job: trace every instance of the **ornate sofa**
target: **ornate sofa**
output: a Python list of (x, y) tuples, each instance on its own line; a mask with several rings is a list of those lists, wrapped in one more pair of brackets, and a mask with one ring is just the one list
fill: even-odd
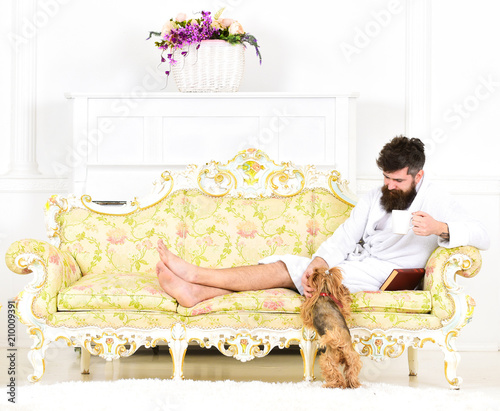
[[(235, 293), (205, 301), (191, 308), (181, 306), (160, 288), (155, 273), (155, 265), (158, 259), (155, 244), (160, 237), (177, 254), (198, 265), (220, 267), (251, 264), (268, 255), (290, 253), (311, 256), (317, 248), (349, 215), (356, 201), (337, 171), (323, 172), (312, 166), (299, 167), (289, 163), (277, 164), (261, 151), (248, 149), (224, 164), (213, 162), (174, 173), (165, 171), (155, 183), (152, 196), (116, 207), (94, 204), (89, 195), (80, 198), (52, 196), (45, 207), (49, 241), (23, 240), (13, 243), (5, 256), (9, 268), (17, 274), (33, 273), (33, 279), (17, 297), (17, 314), (35, 342), (28, 355), (35, 372), (28, 377), (32, 382), (40, 380), (45, 370), (44, 355), (50, 343), (62, 339), (70, 346), (82, 347), (82, 372), (88, 372), (91, 354), (109, 360), (130, 356), (141, 346), (154, 347), (161, 342), (168, 344), (173, 362), (173, 378), (183, 378), (183, 362), (189, 344), (197, 343), (202, 347), (217, 347), (221, 353), (244, 362), (267, 355), (275, 346), (282, 349), (296, 343), (300, 346), (304, 364), (304, 378), (311, 381), (316, 353), (316, 333), (302, 326), (299, 314), (302, 297), (288, 288)], [(353, 295), (352, 316), (349, 322), (354, 345), (360, 354), (376, 360), (398, 357), (408, 348), (410, 374), (416, 374), (416, 350), (431, 342), (438, 344), (444, 353), (445, 376), (452, 388), (458, 388), (462, 380), (455, 374), (460, 356), (455, 349), (455, 341), (461, 329), (472, 317), (474, 302), (455, 281), (455, 276), (472, 277), (478, 273), (481, 263), (480, 253), (470, 246), (454, 249), (438, 249), (429, 257), (422, 291), (362, 292)]]

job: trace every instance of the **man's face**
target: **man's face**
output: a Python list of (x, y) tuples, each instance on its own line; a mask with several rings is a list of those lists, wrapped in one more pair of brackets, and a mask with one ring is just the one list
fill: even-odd
[(388, 212), (392, 212), (392, 210), (403, 210), (408, 208), (416, 195), (416, 186), (423, 176), (423, 172), (422, 170), (414, 177), (408, 173), (408, 167), (394, 172), (384, 172), (384, 185), (382, 189), (381, 206)]
[(394, 172), (384, 172), (384, 184), (388, 190), (400, 190), (407, 193), (420, 181), (421, 177), (420, 172), (414, 177), (408, 173), (408, 167)]

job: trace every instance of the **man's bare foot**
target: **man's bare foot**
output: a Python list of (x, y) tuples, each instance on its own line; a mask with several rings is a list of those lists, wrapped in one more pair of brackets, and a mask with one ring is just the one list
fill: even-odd
[(159, 253), (160, 259), (168, 268), (168, 269), (178, 277), (190, 283), (196, 283), (196, 272), (203, 269), (195, 265), (189, 263), (184, 260), (171, 252), (165, 245), (161, 239), (159, 239), (157, 249)]
[(192, 307), (203, 300), (196, 296), (197, 288), (203, 287), (185, 281), (176, 275), (161, 261), (156, 265), (156, 270), (159, 283), (163, 290), (172, 297), (176, 299), (179, 304), (185, 307)]
[(157, 275), (160, 285), (164, 291), (177, 300), (179, 304), (185, 307), (191, 307), (202, 301), (219, 296), (231, 293), (231, 291), (223, 289), (216, 288), (190, 283), (177, 276), (161, 261), (159, 261), (156, 267)]

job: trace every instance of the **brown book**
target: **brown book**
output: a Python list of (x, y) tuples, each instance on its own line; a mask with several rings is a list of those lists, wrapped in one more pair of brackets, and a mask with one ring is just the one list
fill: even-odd
[(416, 268), (414, 269), (394, 269), (380, 288), (381, 291), (414, 290), (419, 284), (423, 277), (425, 273), (425, 268)]

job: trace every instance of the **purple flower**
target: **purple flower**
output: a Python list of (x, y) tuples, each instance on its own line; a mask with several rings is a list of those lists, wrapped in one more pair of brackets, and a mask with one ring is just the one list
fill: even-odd
[[(198, 50), (203, 40), (216, 39), (224, 40), (232, 44), (240, 44), (247, 43), (255, 47), (257, 55), (262, 62), (256, 38), (247, 33), (241, 34), (230, 34), (227, 27), (222, 27), (218, 24), (218, 28), (212, 27), (212, 16), (210, 11), (200, 11), (201, 18), (194, 19), (180, 22), (171, 19), (169, 29), (160, 42), (155, 43), (157, 47), (163, 50), (169, 50), (166, 60), (162, 54), (161, 61), (163, 63), (167, 61), (172, 65), (177, 63), (173, 58), (173, 52), (178, 49), (182, 49), (192, 45), (196, 45), (196, 50)], [(181, 55), (185, 58), (189, 52), (185, 50), (181, 50)], [(215, 14), (218, 20), (222, 10)], [(152, 32), (153, 34), (160, 35), (160, 33)]]

